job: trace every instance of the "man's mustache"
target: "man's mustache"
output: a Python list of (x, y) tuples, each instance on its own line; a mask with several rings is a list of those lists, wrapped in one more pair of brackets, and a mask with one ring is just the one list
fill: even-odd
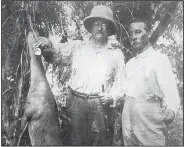
[(134, 40), (133, 41), (132, 39), (131, 44), (137, 43), (141, 43), (141, 41), (136, 39)]
[(98, 32), (95, 33), (97, 34), (106, 34), (104, 32), (100, 31)]

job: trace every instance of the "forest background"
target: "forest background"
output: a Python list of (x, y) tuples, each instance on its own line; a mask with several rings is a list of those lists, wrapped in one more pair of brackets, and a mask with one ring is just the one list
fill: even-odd
[[(183, 50), (183, 16), (183, 1), (23, 1), (1, 0), (1, 75), (1, 80), (2, 84), (1, 93), (1, 129), (2, 127), (1, 141), (2, 145), (16, 145), (19, 133), (20, 125), (20, 120), (23, 114), (23, 109), (29, 87), (29, 60), (30, 62), (28, 51), (26, 47), (26, 37), (28, 29), (28, 23), (26, 17), (31, 15), (32, 23), (39, 29), (39, 33), (43, 36), (49, 37), (54, 42), (59, 42), (64, 43), (73, 40), (86, 40), (91, 35), (83, 28), (83, 19), (89, 15), (92, 8), (100, 3), (111, 7), (115, 14), (115, 19), (117, 22), (119, 30), (117, 35), (110, 38), (113, 44), (118, 45), (123, 52), (126, 58), (126, 63), (132, 56), (132, 51), (129, 45), (127, 27), (131, 19), (138, 18), (144, 18), (152, 24), (150, 41), (154, 48), (154, 49), (159, 50), (168, 56), (172, 64), (173, 70), (176, 77), (176, 81), (181, 101), (181, 106), (176, 117), (174, 122), (169, 127), (169, 145), (183, 145), (183, 115), (184, 93), (183, 89), (184, 85), (183, 81), (184, 77), (183, 72), (184, 65), (183, 64)], [(61, 65), (51, 65), (43, 60), (46, 70), (48, 79), (57, 102), (58, 108), (61, 113), (66, 101), (66, 87), (70, 72), (69, 68)], [(29, 139), (28, 134), (25, 134), (22, 144), (25, 145), (29, 145)], [(61, 115), (61, 124), (64, 123), (63, 117)], [(121, 46), (117, 43), (121, 43)]]

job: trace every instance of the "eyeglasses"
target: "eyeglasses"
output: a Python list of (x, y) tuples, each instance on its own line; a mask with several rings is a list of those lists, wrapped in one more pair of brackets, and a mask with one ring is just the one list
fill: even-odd
[(108, 25), (107, 23), (95, 22), (93, 24), (94, 29), (95, 28), (99, 28), (100, 26), (104, 29), (105, 29), (109, 26)]

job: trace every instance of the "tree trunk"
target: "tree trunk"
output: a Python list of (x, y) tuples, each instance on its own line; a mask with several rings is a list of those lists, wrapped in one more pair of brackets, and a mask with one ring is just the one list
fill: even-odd
[(150, 38), (150, 42), (153, 46), (155, 44), (158, 39), (164, 32), (172, 20), (172, 17), (178, 5), (178, 1), (172, 1), (174, 2), (170, 2), (167, 7), (168, 11), (167, 12), (163, 18), (160, 22), (158, 26), (155, 30)]

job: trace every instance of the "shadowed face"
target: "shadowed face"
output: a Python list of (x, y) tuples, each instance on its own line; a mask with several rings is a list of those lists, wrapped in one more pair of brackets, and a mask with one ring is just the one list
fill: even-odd
[(135, 51), (138, 51), (143, 49), (149, 42), (148, 34), (147, 33), (146, 28), (146, 24), (143, 22), (134, 22), (130, 24), (129, 29), (129, 40), (132, 47)]
[(93, 39), (99, 41), (103, 41), (107, 40), (108, 33), (107, 30), (108, 26), (108, 22), (106, 20), (100, 19), (98, 19), (94, 21), (92, 25), (91, 31), (92, 37)]

